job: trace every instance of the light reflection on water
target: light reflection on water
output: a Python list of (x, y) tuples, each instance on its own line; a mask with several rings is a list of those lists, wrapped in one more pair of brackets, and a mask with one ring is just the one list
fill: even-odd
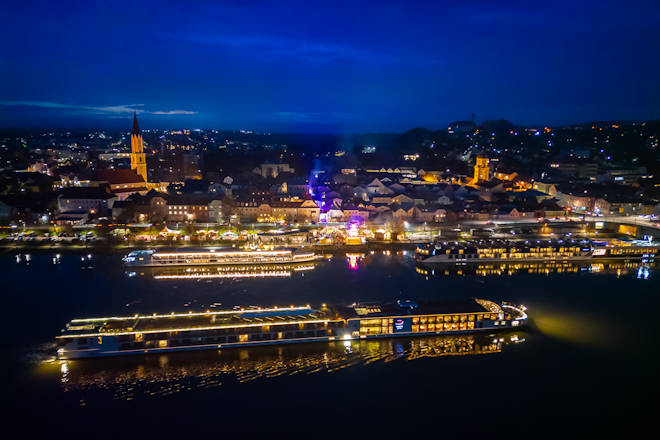
[(317, 263), (297, 263), (295, 264), (240, 265), (219, 265), (197, 266), (153, 267), (147, 267), (136, 270), (131, 270), (126, 272), (127, 276), (132, 277), (137, 275), (149, 277), (158, 280), (215, 279), (232, 278), (238, 279), (243, 278), (271, 278), (290, 277), (297, 273), (301, 273), (312, 271), (317, 267)]
[(128, 400), (143, 396), (165, 396), (187, 390), (218, 387), (224, 382), (231, 381), (241, 383), (302, 374), (332, 373), (345, 369), (387, 363), (399, 360), (413, 361), (424, 358), (467, 355), (485, 355), (501, 352), (507, 345), (525, 342), (525, 332), (505, 332), (487, 335), (460, 335), (399, 339), (390, 339), (363, 341), (346, 341), (324, 344), (313, 344), (229, 349), (210, 352), (192, 352), (121, 358), (93, 359), (73, 361), (54, 361), (42, 364), (38, 369), (37, 374), (49, 376), (57, 375), (64, 391), (68, 393), (80, 393), (82, 403), (86, 393), (109, 393), (113, 399)]

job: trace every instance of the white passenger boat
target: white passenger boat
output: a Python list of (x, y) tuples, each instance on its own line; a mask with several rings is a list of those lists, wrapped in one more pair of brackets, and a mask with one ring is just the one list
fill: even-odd
[(228, 249), (184, 250), (169, 251), (151, 250), (139, 250), (130, 252), (123, 260), (126, 266), (184, 266), (238, 264), (284, 264), (308, 262), (323, 258), (309, 250), (282, 249), (268, 250), (249, 250), (230, 248)]

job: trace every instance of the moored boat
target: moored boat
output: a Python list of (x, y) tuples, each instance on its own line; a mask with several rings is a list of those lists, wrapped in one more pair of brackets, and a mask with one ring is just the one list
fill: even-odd
[(187, 266), (236, 264), (281, 264), (309, 262), (323, 258), (312, 251), (291, 249), (250, 250), (231, 248), (221, 248), (222, 249), (186, 250), (163, 251), (159, 250), (138, 250), (130, 252), (123, 260), (126, 266), (132, 267), (139, 266)]
[(660, 250), (659, 246), (652, 244), (639, 244), (599, 243), (586, 240), (532, 240), (520, 241), (498, 240), (484, 240), (482, 241), (452, 242), (440, 242), (428, 244), (418, 245), (416, 249), (416, 258), (418, 262), (429, 264), (465, 264), (499, 262), (512, 262), (575, 261), (585, 261), (595, 259), (610, 259), (614, 260), (623, 259), (637, 259), (645, 263), (653, 263), (656, 255)]

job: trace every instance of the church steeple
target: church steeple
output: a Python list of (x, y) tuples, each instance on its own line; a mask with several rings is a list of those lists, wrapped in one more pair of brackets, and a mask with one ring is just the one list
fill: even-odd
[(131, 160), (131, 168), (144, 179), (145, 183), (148, 182), (146, 164), (146, 156), (143, 149), (143, 139), (140, 132), (138, 124), (136, 112), (134, 112), (133, 127), (131, 134), (131, 152), (130, 156)]
[(138, 124), (137, 116), (136, 112), (134, 112), (133, 127), (132, 134), (137, 135), (141, 134), (140, 133), (140, 132)]

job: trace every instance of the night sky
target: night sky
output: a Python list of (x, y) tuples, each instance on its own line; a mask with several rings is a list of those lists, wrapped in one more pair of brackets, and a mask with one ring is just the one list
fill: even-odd
[(627, 119), (643, 120), (660, 117), (660, 9), (657, 2), (616, 1), (517, 2), (489, 1), (372, 2), (267, 2), (247, 1), (227, 2), (167, 1), (149, 2), (93, 1), (88, 2), (0, 0), (0, 127), (130, 127), (133, 109), (140, 113), (141, 127), (169, 127), (333, 132), (401, 131), (418, 126), (440, 128), (457, 119), (469, 119), (474, 112), (478, 121), (502, 117), (519, 124), (557, 125), (596, 120)]

